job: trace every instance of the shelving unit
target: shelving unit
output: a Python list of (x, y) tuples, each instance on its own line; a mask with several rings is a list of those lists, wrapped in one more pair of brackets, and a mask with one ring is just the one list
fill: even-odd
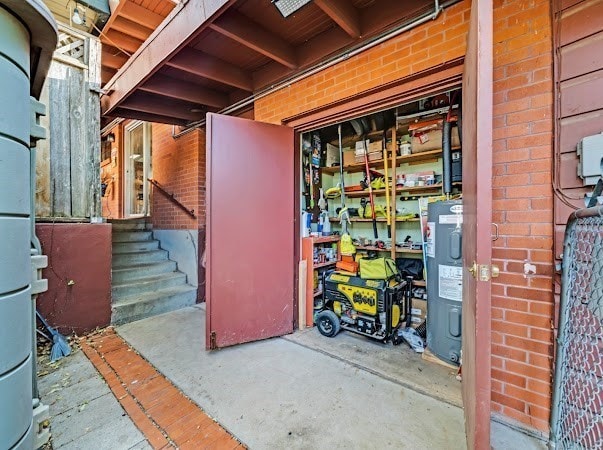
[[(436, 160), (441, 157), (442, 153), (441, 148), (436, 150), (430, 151), (408, 155), (398, 156), (396, 158), (395, 164), (399, 166), (401, 164), (417, 162), (427, 162), (431, 160)], [(343, 170), (349, 173), (362, 172), (366, 169), (364, 162), (345, 166)], [(334, 166), (332, 167), (325, 167), (321, 168), (322, 174), (334, 174), (339, 172), (339, 166)], [(369, 167), (375, 169), (384, 168), (384, 159), (369, 162)], [(460, 150), (460, 147), (455, 147), (451, 150)]]
[[(429, 195), (436, 195), (441, 192), (442, 184), (433, 184), (435, 185), (410, 187), (400, 186), (396, 187), (396, 194), (405, 192), (412, 193), (415, 195), (421, 195), (419, 193), (425, 193)], [(352, 192), (346, 193), (346, 197), (353, 198), (365, 197), (368, 195), (368, 191), (356, 191)], [(373, 189), (373, 196), (381, 196), (386, 195), (386, 189)]]
[[(353, 223), (356, 222), (366, 222), (371, 223), (372, 219), (368, 218), (364, 218), (352, 217), (348, 220)], [(414, 218), (412, 219), (404, 219), (406, 220), (397, 219), (398, 224), (399, 223), (410, 222), (418, 222), (421, 220), (418, 218)], [(379, 217), (381, 218), (375, 218), (376, 222), (387, 222), (386, 218)], [(330, 222), (340, 223), (340, 219), (338, 218), (329, 218)]]
[(319, 296), (321, 292), (314, 292), (314, 271), (334, 267), (338, 258), (338, 251), (337, 251), (335, 260), (319, 263), (314, 263), (314, 248), (317, 246), (325, 247), (339, 242), (340, 238), (337, 234), (336, 236), (308, 237), (302, 239), (302, 252), (301, 256), (307, 263), (306, 290), (305, 308), (306, 310), (306, 322), (305, 326), (309, 327), (313, 326), (314, 299)]

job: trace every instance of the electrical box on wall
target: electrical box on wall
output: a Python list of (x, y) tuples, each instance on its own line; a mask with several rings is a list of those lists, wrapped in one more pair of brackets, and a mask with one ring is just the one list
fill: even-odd
[(596, 184), (598, 180), (602, 175), (603, 169), (603, 133), (585, 137), (577, 144), (577, 154), (580, 159), (578, 164), (577, 173), (579, 177), (583, 179), (583, 185), (587, 186)]

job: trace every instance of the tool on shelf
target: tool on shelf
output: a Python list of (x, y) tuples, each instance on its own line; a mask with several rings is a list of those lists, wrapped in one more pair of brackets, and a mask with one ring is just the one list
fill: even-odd
[(372, 212), (372, 220), (374, 237), (378, 238), (377, 226), (376, 221), (375, 206), (373, 194), (373, 190), (371, 181), (371, 173), (369, 165), (368, 154), (368, 149), (367, 149), (365, 136), (363, 133), (362, 139), (364, 154), (365, 165), (366, 171), (366, 175), (368, 182), (368, 186), (369, 198), (371, 206)]
[[(386, 214), (388, 229), (387, 227), (388, 234), (388, 238), (392, 239), (391, 238), (391, 210), (389, 190), (389, 185), (388, 166), (385, 162), (384, 167), (385, 182), (386, 188), (385, 186), (386, 196)], [(386, 131), (384, 129), (383, 136), (383, 160), (387, 161)], [(394, 143), (392, 143), (392, 147), (396, 147)], [(392, 179), (392, 183), (394, 182)]]
[(341, 209), (339, 213), (340, 220), (342, 228), (343, 234), (348, 234), (348, 225), (351, 223), (349, 219), (349, 214), (346, 206), (345, 191), (344, 177), (343, 164), (343, 157), (342, 134), (342, 126), (340, 123), (338, 126), (338, 142), (340, 161), (339, 168), (340, 176), (340, 180), (338, 186), (340, 186), (341, 196)]

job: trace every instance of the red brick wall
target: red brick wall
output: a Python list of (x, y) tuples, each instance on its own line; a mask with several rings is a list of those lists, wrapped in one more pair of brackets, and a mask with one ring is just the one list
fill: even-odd
[(276, 93), (258, 100), (255, 104), (255, 118), (265, 122), (280, 123), (282, 119), (359, 93), (464, 55), (469, 15), (469, 2), (465, 1), (447, 9), (435, 20), (392, 39), (343, 62), (320, 72)]
[(205, 219), (205, 186), (204, 182), (205, 162), (205, 136), (203, 131), (195, 130), (176, 138), (172, 138), (172, 125), (152, 124), (152, 166), (153, 178), (159, 182), (169, 193), (173, 193), (176, 199), (189, 209), (193, 209), (197, 218), (192, 218), (155, 188), (153, 189), (151, 215), (154, 228), (159, 229), (195, 229), (204, 227)]
[[(552, 168), (552, 114), (553, 110), (552, 53), (550, 2), (541, 0), (497, 0), (495, 4), (494, 27), (494, 89), (493, 222), (499, 224), (500, 237), (493, 245), (493, 257), (503, 273), (492, 284), (492, 402), (493, 410), (540, 430), (548, 430), (551, 385), (553, 294), (553, 207), (551, 178)], [(537, 274), (524, 277), (524, 263), (535, 264)]]
[[(500, 237), (494, 244), (493, 255), (502, 272), (500, 277), (493, 283), (492, 307), (492, 410), (527, 426), (544, 431), (548, 429), (552, 336), (550, 325), (552, 314), (552, 190), (550, 181), (552, 154), (552, 133), (551, 28), (548, 2), (540, 0), (497, 0), (495, 4), (494, 143), (493, 192), (494, 204), (493, 221), (499, 224)], [(255, 119), (279, 124), (283, 119), (453, 59), (464, 54), (470, 2), (465, 1), (448, 9), (437, 19), (256, 102)], [(536, 274), (524, 279), (523, 272), (524, 261), (536, 264)]]

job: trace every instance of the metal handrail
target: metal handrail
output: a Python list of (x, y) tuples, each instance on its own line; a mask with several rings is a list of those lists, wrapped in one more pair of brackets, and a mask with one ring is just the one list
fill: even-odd
[(176, 199), (173, 193), (169, 193), (159, 182), (153, 179), (148, 178), (147, 180), (162, 193), (171, 201), (190, 216), (193, 218), (196, 218), (196, 216), (193, 209), (189, 209), (181, 203)]

